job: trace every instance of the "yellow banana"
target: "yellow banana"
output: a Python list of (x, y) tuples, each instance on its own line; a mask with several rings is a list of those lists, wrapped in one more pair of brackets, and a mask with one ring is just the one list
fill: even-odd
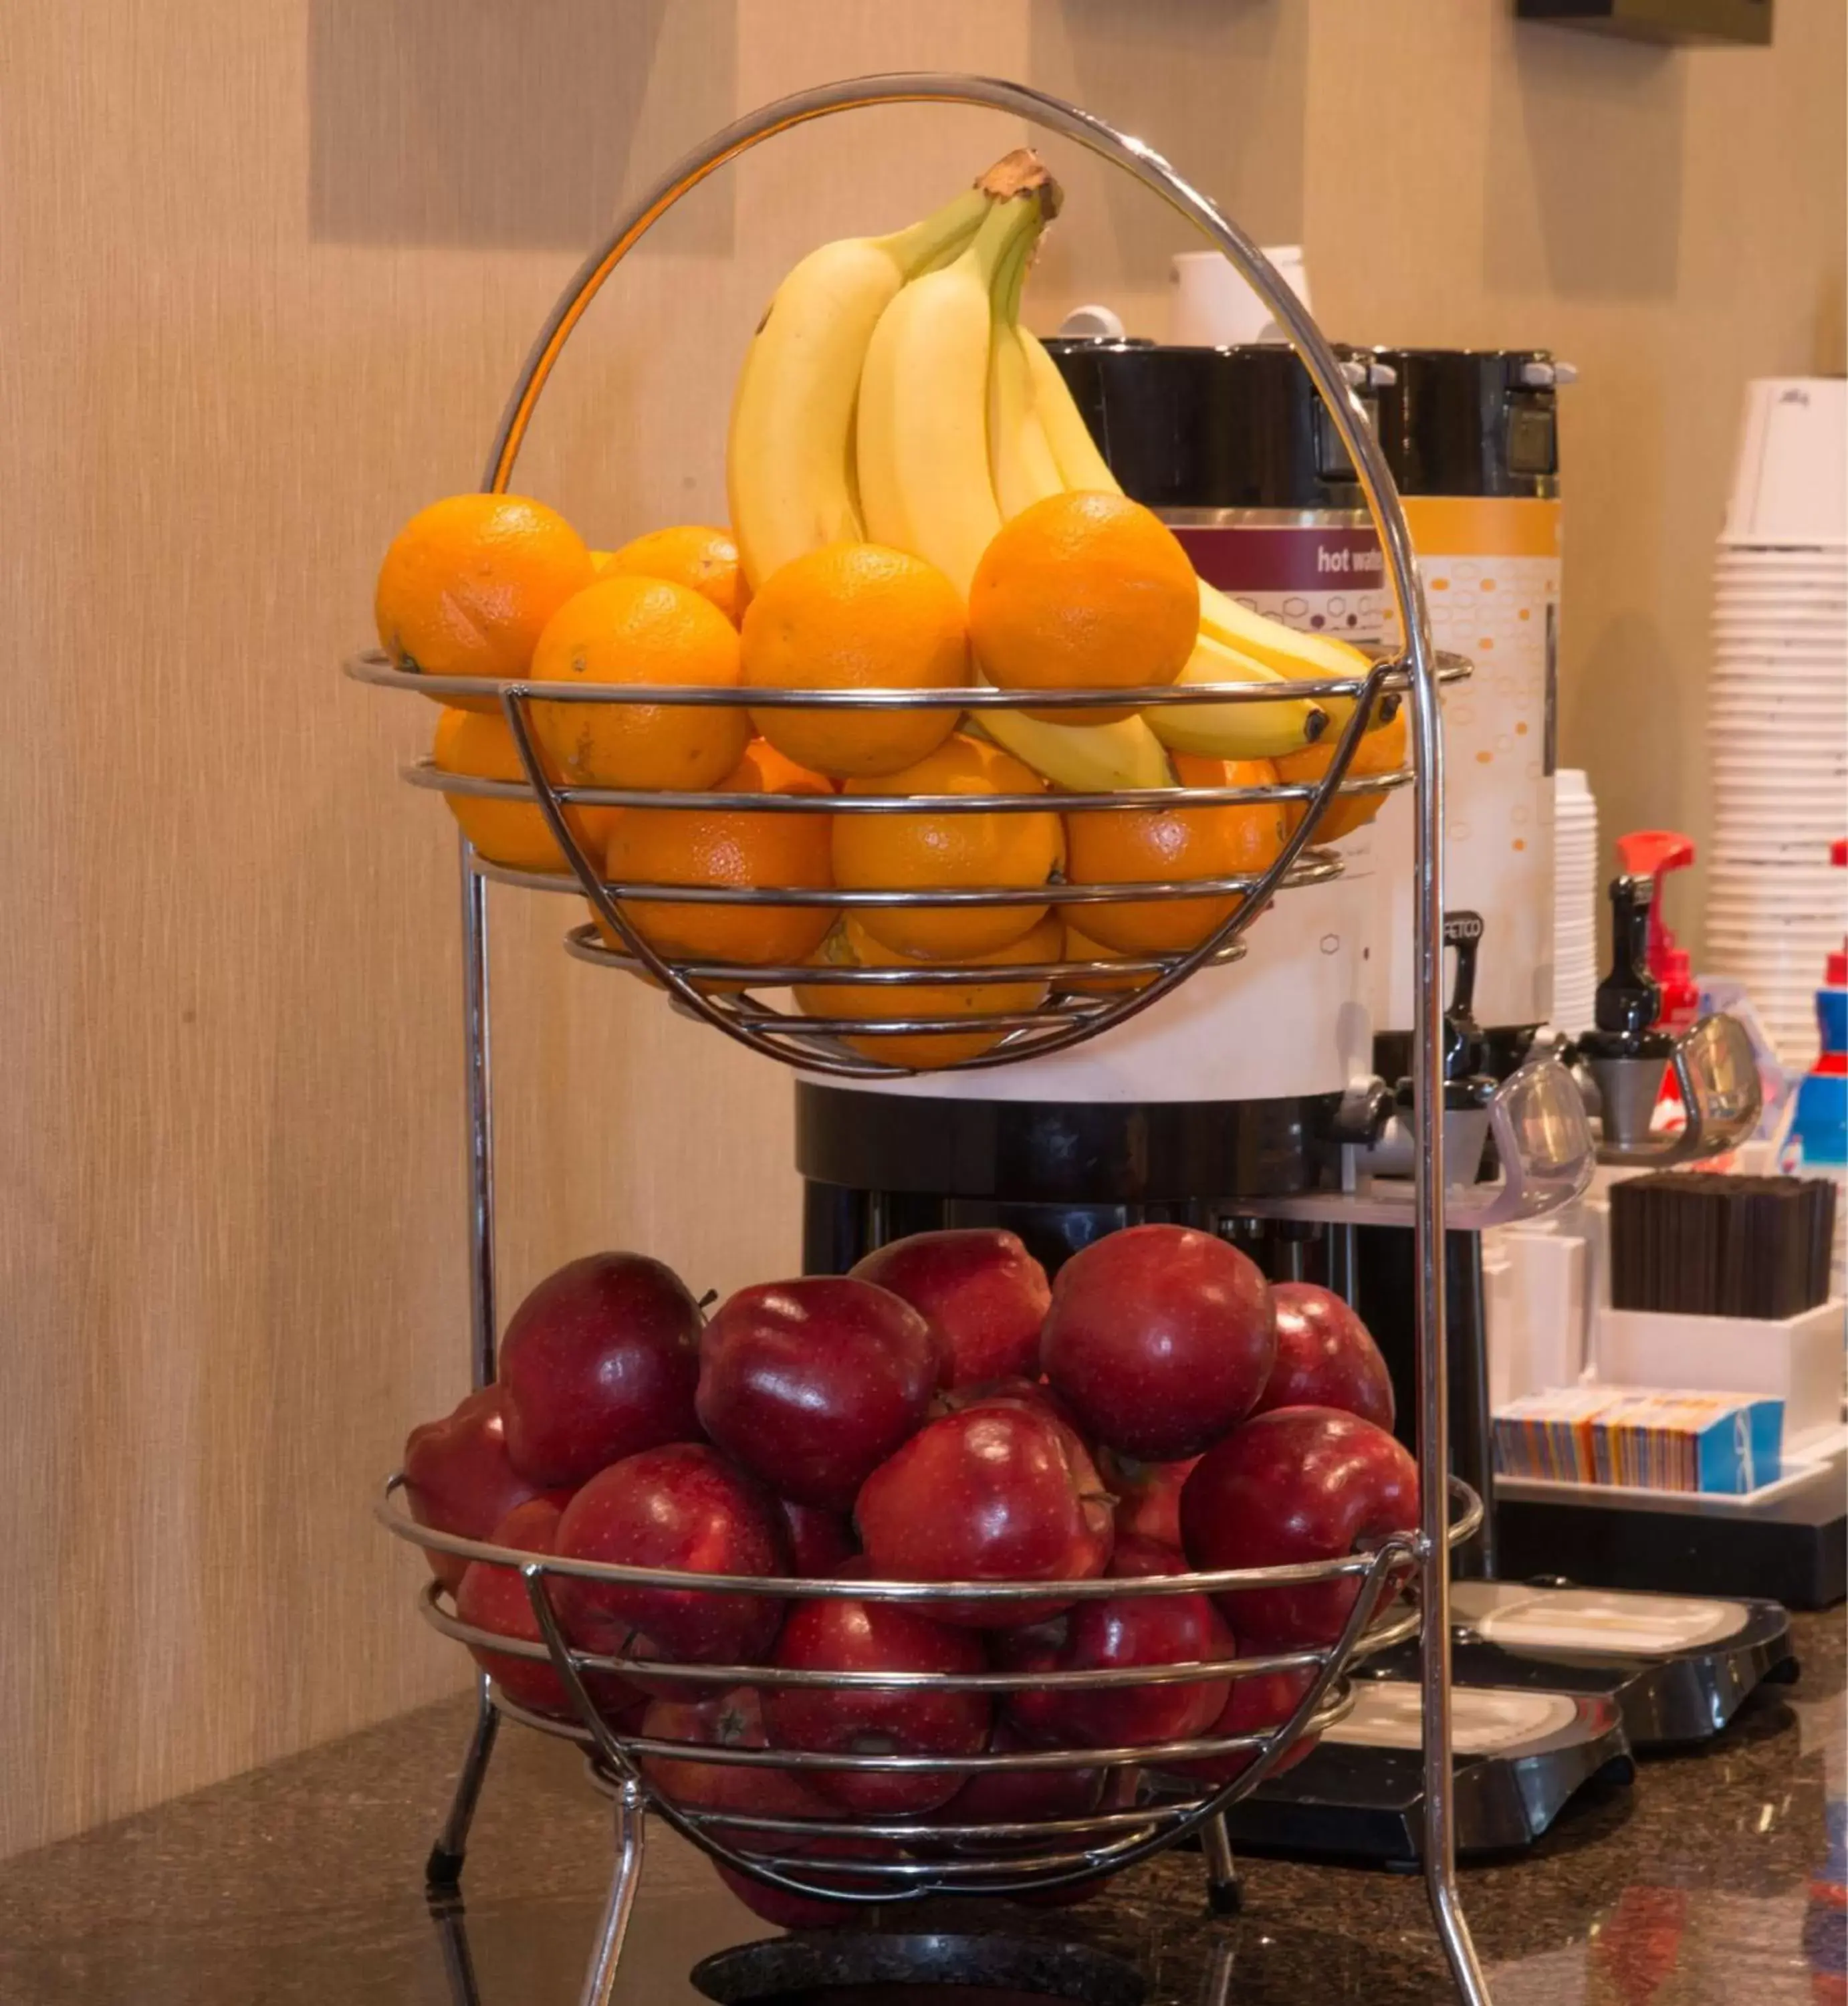
[(1068, 793), (1107, 793), (1130, 790), (1174, 787), (1177, 780), (1160, 741), (1140, 716), (1131, 716), (1104, 725), (1075, 727), (1042, 721), (1013, 711), (985, 709), (966, 713), (963, 729), (988, 738), (1029, 766), (1054, 787)]
[[(1042, 170), (1023, 178), (1020, 193), (998, 200), (966, 252), (947, 265), (906, 284), (882, 316), (866, 354), (856, 425), (856, 459), (866, 534), (934, 562), (966, 596), (978, 561), (1002, 520), (989, 464), (987, 421), (992, 287), (998, 270), (1014, 255), (1023, 255), (1058, 199)], [(977, 720), (983, 733), (1060, 789), (1086, 793), (1174, 785), (1174, 775), (1160, 744), (1138, 718), (1104, 726), (1044, 723), (1008, 710), (985, 709)]]
[[(1283, 699), (1261, 702), (1207, 702), (1195, 705), (1150, 706), (1144, 713), (1157, 738), (1171, 751), (1227, 759), (1276, 759), (1302, 751), (1326, 730), (1329, 715), (1320, 705), (1302, 699)], [(1220, 642), (1202, 631), (1192, 654), (1174, 685), (1273, 681), (1283, 679), (1266, 665)]]
[[(1199, 580), (1202, 641), (1216, 643), (1247, 666), (1236, 667), (1216, 657), (1210, 668), (1201, 667), (1198, 653), (1181, 679), (1209, 681), (1253, 679), (1249, 664), (1260, 665), (1280, 680), (1346, 680), (1366, 675), (1371, 664), (1357, 649), (1334, 637), (1300, 632), (1244, 607), (1204, 580)], [(1023, 329), (1020, 336), (1029, 363), (1040, 422), (1066, 487), (1121, 491), (1058, 368), (1035, 337)], [(1344, 720), (1352, 706), (1345, 699), (1329, 699), (1326, 707), (1337, 723)], [(1237, 729), (1227, 720), (1228, 739)], [(1170, 745), (1179, 741), (1163, 731)]]
[[(1280, 699), (1274, 702), (1150, 706), (1144, 714), (1154, 734), (1170, 750), (1226, 758), (1272, 758), (1301, 750), (1319, 734), (1328, 720), (1325, 710), (1302, 699)], [(1056, 366), (1036, 339), (1017, 324), (997, 327), (997, 345), (1010, 334), (1033, 401), (1035, 427), (1064, 485), (1121, 492)], [(1211, 631), (1203, 615), (1200, 639), (1177, 682), (1260, 682), (1284, 679), (1253, 651), (1227, 645)], [(991, 414), (996, 392), (996, 377), (991, 373)]]
[(980, 183), (928, 218), (889, 237), (843, 239), (819, 247), (800, 262), (780, 285), (748, 350), (734, 392), (727, 441), (727, 480), (732, 527), (746, 578), (753, 588), (786, 561), (832, 540), (859, 538), (863, 533), (853, 480), (853, 419), (861, 365), (879, 317), (907, 280), (970, 240), (988, 209), (991, 199)]
[(987, 382), (987, 423), (990, 470), (999, 512), (1004, 523), (1041, 500), (1068, 488), (1039, 417), (1029, 357), (1021, 342), (1018, 317), (1020, 295), (1029, 261), (1025, 245), (998, 268), (992, 300), (992, 323)]

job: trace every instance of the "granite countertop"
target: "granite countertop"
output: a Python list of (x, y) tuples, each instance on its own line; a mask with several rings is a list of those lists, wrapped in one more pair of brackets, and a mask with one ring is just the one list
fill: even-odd
[[(446, 1946), (422, 1895), (421, 1874), (470, 1719), (467, 1702), (442, 1703), (9, 1863), (0, 1885), (0, 2001), (23, 2006), (463, 2006), (453, 1935)], [(1841, 1894), (1826, 1890), (1830, 1835), (1841, 1840), (1848, 1783), (1842, 1620), (1835, 1613), (1796, 1620), (1800, 1682), (1760, 1688), (1723, 1737), (1695, 1752), (1646, 1760), (1634, 1788), (1586, 1793), (1531, 1853), (1512, 1863), (1465, 1869), (1463, 1899), (1500, 2006), (1813, 2006), (1845, 1999)], [(1198, 1856), (1171, 1853), (1120, 1879), (1105, 1898), (1056, 1913), (976, 1903), (931, 1905), (931, 1925), (1007, 1928), (1089, 1942), (1128, 1958), (1151, 1980), (1150, 2006), (1195, 2006), (1229, 1958), (1234, 2006), (1434, 2006), (1452, 1997), (1418, 1881), (1369, 1871), (1247, 1862), (1245, 1913), (1224, 1923), (1206, 1916)], [(577, 1997), (611, 1858), (609, 1811), (570, 1748), (513, 1728), (502, 1733), (476, 1827), (463, 1914), (480, 2006), (569, 2006)], [(768, 1934), (673, 1835), (656, 1828), (615, 1997), (625, 2006), (691, 2006), (687, 1971), (708, 1951)]]

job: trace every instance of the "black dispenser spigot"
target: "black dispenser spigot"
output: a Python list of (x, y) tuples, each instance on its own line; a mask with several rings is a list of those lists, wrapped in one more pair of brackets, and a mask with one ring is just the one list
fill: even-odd
[(1595, 1029), (1580, 1039), (1580, 1049), (1587, 1058), (1667, 1058), (1674, 1043), (1668, 1033), (1653, 1029), (1661, 1008), (1661, 990), (1648, 968), (1647, 947), (1655, 885), (1652, 878), (1620, 875), (1610, 885), (1613, 934), (1612, 967), (1596, 990)]
[(1620, 875), (1610, 885), (1613, 926), (1613, 965), (1596, 991), (1596, 1026), (1578, 1040), (1578, 1051), (1596, 1088), (1603, 1143), (1612, 1150), (1634, 1150), (1648, 1145), (1656, 1107), (1675, 1041), (1670, 1033), (1654, 1027), (1661, 1007), (1661, 991), (1647, 966), (1647, 943), (1656, 883), (1649, 877)]
[[(1494, 1093), (1495, 1081), (1487, 1071), (1488, 1044), (1473, 1014), (1473, 994), (1484, 923), (1479, 913), (1465, 910), (1445, 915), (1444, 941), (1456, 955), (1451, 994), (1443, 1020), (1444, 1107), (1452, 1111), (1483, 1107)], [(1409, 1108), (1413, 1103), (1413, 1082), (1408, 1078), (1398, 1082), (1396, 1098), (1400, 1106)]]

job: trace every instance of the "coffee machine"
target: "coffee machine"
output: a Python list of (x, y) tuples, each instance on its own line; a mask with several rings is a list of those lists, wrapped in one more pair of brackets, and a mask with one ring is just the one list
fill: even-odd
[[(1410, 804), (1392, 800), (1375, 828), (1343, 839), (1340, 876), (1280, 898), (1248, 935), (1242, 962), (1209, 970), (1108, 1036), (1066, 1053), (980, 1073), (860, 1082), (798, 1079), (795, 1150), (804, 1189), (804, 1265), (838, 1272), (885, 1241), (935, 1227), (990, 1224), (1015, 1230), (1050, 1269), (1104, 1233), (1149, 1220), (1183, 1222), (1237, 1241), (1272, 1274), (1321, 1279), (1354, 1300), (1388, 1353), (1409, 1435), (1413, 1353), (1409, 1110), (1411, 896)], [(1445, 586), (1469, 581), (1472, 605), (1443, 630), (1457, 653), (1505, 641), (1501, 660), (1447, 696), (1446, 734), (1480, 772), (1463, 783), (1466, 801), (1487, 789), (1503, 815), (1459, 878), (1453, 825), (1445, 1115), (1454, 1223), (1448, 1247), (1453, 1462), (1492, 1504), (1479, 1226), (1544, 1209), (1582, 1189), (1591, 1170), (1590, 1135), (1564, 1068), (1527, 1050), (1551, 1006), (1552, 692), (1558, 592), (1555, 385), (1570, 373), (1536, 350), (1493, 357), (1339, 350), (1344, 371), (1416, 501), (1431, 500), (1426, 535), (1446, 537)], [(1285, 624), (1377, 646), (1395, 639), (1378, 545), (1347, 459), (1295, 354), (1280, 346), (1201, 350), (1108, 338), (1051, 343), (1058, 363), (1122, 487), (1170, 523), (1203, 577)], [(1708, 1662), (1639, 1652), (1641, 1619), (1631, 1611), (1628, 1652), (1586, 1646), (1582, 1609), (1562, 1607), (1563, 1642), (1535, 1617), (1549, 1590), (1524, 1586), (1517, 1612), (1498, 1612), (1501, 1583), (1459, 1582), (1489, 1598), (1459, 1630), (1456, 1663), (1465, 1849), (1528, 1844), (1589, 1779), (1628, 1776), (1632, 1737), (1720, 1719), (1676, 1693), (1716, 1683)], [(1393, 1860), (1412, 1856), (1423, 1788), (1416, 1728), (1417, 1661), (1403, 1654), (1380, 1663), (1339, 1736), (1235, 1809), (1231, 1836), (1249, 1848)], [(1748, 1688), (1776, 1655), (1777, 1622), (1752, 1614), (1716, 1626), (1745, 1652)], [(1430, 487), (1463, 486), (1473, 463), (1481, 508), (1454, 510)], [(1493, 1518), (1459, 1573), (1493, 1574)], [(1469, 456), (1467, 411), (1500, 442)], [(1499, 589), (1494, 632), (1466, 634)]]
[[(1383, 1122), (1387, 1106), (1374, 1080), (1379, 893), (1364, 850), (1330, 881), (1292, 890), (1250, 930), (1237, 964), (1206, 969), (1114, 1033), (1064, 1054), (979, 1073), (854, 1084), (801, 1079), (796, 1100), (797, 1166), (804, 1180), (804, 1260), (812, 1271), (840, 1270), (882, 1240), (938, 1226), (999, 1223), (1016, 1231), (1050, 1267), (1103, 1233), (1149, 1219), (1235, 1230), (1241, 1201), (1305, 1192), (1322, 1180), (1341, 1137), (1361, 1137)], [(1287, 347), (1195, 350), (1111, 339), (1049, 344), (1121, 482), (1172, 525), (1204, 577), (1272, 617), (1371, 643), (1387, 632), (1382, 554), (1351, 466), (1301, 363)], [(1381, 368), (1353, 350), (1338, 350), (1350, 388), (1372, 410)]]

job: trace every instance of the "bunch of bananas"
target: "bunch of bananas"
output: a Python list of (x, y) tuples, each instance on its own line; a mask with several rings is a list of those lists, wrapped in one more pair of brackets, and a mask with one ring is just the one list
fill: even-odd
[[(1047, 495), (1076, 490), (1121, 492), (1054, 362), (1019, 318), (1023, 284), (1039, 237), (1060, 206), (1058, 187), (1031, 150), (1018, 150), (935, 214), (892, 236), (832, 241), (804, 258), (783, 280), (754, 336), (738, 379), (727, 443), (730, 516), (744, 573), (753, 589), (780, 565), (825, 544), (846, 539), (885, 544), (931, 561), (966, 595), (984, 550), (1005, 521)], [(1163, 706), (1107, 723), (1054, 723), (1010, 710), (983, 709), (979, 728), (1058, 788), (1089, 793), (1174, 785), (1169, 750), (1225, 758), (1276, 758), (1302, 749), (1346, 706), (1283, 699)], [(1202, 685), (1357, 678), (1370, 665), (1345, 642), (1295, 632), (1239, 605), (1202, 579), (1199, 639), (1178, 681)]]

